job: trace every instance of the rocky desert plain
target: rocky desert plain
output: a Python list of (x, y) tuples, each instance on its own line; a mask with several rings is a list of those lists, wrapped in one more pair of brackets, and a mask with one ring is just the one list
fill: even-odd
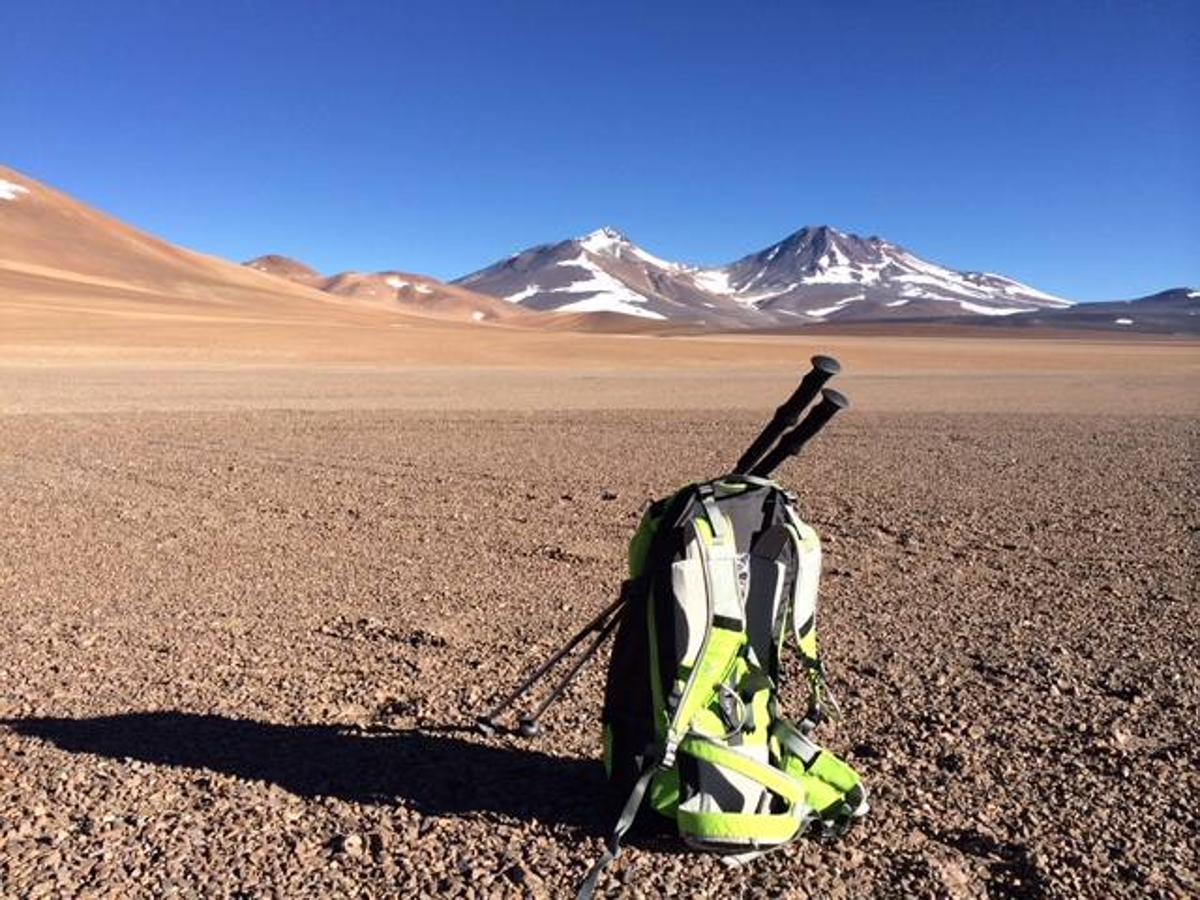
[[(0, 210), (0, 889), (2, 897), (568, 897), (601, 848), (610, 824), (599, 757), (603, 654), (548, 713), (538, 738), (474, 733), (472, 719), (614, 597), (623, 575), (626, 545), (646, 500), (727, 470), (819, 351), (839, 357), (852, 406), (779, 474), (825, 542), (820, 630), (845, 721), (823, 727), (824, 742), (854, 762), (871, 792), (872, 814), (839, 843), (805, 841), (738, 870), (662, 837), (637, 837), (601, 881), (601, 897), (1183, 898), (1200, 894), (1200, 652), (1197, 621), (1197, 540), (1200, 533), (1200, 345), (1166, 337), (918, 330), (854, 336), (829, 327), (782, 336), (613, 334), (476, 319), (454, 305), (418, 312), (358, 303), (162, 244), (24, 180), (30, 191)], [(800, 668), (793, 664), (784, 701), (800, 706)]]

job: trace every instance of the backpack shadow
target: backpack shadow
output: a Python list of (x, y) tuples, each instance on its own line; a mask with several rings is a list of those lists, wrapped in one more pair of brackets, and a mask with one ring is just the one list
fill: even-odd
[(14, 733), (46, 741), (65, 751), (216, 773), (273, 784), (304, 798), (327, 796), (364, 804), (385, 804), (401, 800), (426, 816), (480, 815), (565, 825), (580, 830), (583, 835), (605, 835), (611, 826), (603, 809), (604, 783), (602, 766), (595, 760), (551, 756), (540, 751), (455, 737), (469, 728), (446, 728), (424, 731), (355, 730), (328, 725), (291, 725), (173, 711), (151, 711), (92, 718), (31, 718), (0, 721)]

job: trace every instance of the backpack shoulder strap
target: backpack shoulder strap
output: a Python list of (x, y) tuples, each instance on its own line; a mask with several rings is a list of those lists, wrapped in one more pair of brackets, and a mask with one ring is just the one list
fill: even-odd
[(688, 548), (694, 548), (701, 566), (707, 612), (705, 630), (695, 662), (681, 690), (667, 701), (669, 716), (660, 762), (663, 767), (671, 767), (680, 742), (686, 734), (696, 713), (706, 702), (745, 642), (745, 623), (740, 598), (736, 545), (732, 523), (719, 511), (711, 484), (703, 484), (696, 488), (703, 516), (694, 518), (687, 524)]
[[(694, 487), (694, 496), (701, 513), (684, 519), (685, 546), (694, 550), (700, 562), (704, 597), (691, 599), (705, 604), (705, 629), (696, 660), (683, 686), (664, 702), (670, 715), (660, 746), (647, 748), (640, 765), (639, 774), (618, 818), (604, 852), (589, 871), (577, 894), (577, 900), (588, 900), (594, 893), (600, 875), (620, 854), (620, 842), (634, 822), (654, 775), (673, 766), (679, 746), (687, 734), (691, 721), (728, 670), (745, 640), (744, 625), (738, 592), (737, 557), (733, 526), (719, 510), (711, 483)], [(685, 505), (678, 508), (680, 516), (684, 516)]]

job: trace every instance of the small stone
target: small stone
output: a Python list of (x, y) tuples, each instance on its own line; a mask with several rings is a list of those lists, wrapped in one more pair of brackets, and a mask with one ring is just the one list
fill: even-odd
[(344, 854), (350, 856), (358, 856), (362, 854), (364, 849), (364, 842), (362, 836), (357, 834), (349, 834), (347, 835), (338, 835), (333, 838), (331, 842), (331, 847), (334, 853), (339, 854)]
[(367, 834), (367, 846), (372, 857), (377, 859), (382, 855), (385, 848), (385, 842), (382, 833), (377, 831)]
[(939, 756), (937, 763), (938, 767), (944, 771), (952, 773), (957, 773), (962, 771), (965, 765), (963, 758), (959, 754), (953, 753), (947, 753)]

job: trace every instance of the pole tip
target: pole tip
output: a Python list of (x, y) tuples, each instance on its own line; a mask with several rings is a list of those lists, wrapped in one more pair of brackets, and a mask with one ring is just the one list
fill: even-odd
[(522, 736), (529, 738), (537, 736), (540, 732), (540, 728), (536, 721), (528, 718), (522, 718), (519, 723), (519, 730)]
[(486, 737), (491, 737), (495, 736), (497, 727), (495, 721), (486, 716), (479, 716), (476, 720), (476, 728), (480, 733)]
[(814, 355), (811, 359), (811, 363), (814, 369), (831, 376), (838, 374), (841, 370), (840, 364), (834, 357), (823, 355)]
[(835, 389), (829, 388), (823, 388), (822, 393), (824, 402), (830, 403), (839, 410), (844, 410), (850, 406), (850, 401), (845, 395)]

